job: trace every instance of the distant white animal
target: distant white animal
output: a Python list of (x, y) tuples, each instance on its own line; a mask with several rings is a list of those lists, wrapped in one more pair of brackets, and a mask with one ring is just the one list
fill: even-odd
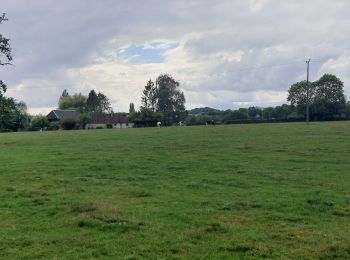
[(158, 128), (159, 126), (160, 128), (162, 124), (159, 120), (157, 123)]
[(179, 123), (179, 126), (182, 126), (183, 124), (181, 120)]

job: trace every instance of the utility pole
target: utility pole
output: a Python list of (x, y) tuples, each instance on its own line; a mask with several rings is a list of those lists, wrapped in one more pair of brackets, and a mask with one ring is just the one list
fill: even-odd
[(310, 104), (308, 103), (310, 103), (309, 98), (310, 95), (309, 90), (309, 65), (311, 61), (311, 60), (310, 58), (307, 62), (306, 60), (307, 66), (307, 84), (306, 89), (307, 87), (307, 92), (306, 109), (306, 121), (308, 125), (309, 123), (309, 108)]

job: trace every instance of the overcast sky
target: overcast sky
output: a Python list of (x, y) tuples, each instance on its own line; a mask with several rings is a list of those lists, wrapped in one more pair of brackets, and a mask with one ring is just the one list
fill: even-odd
[(86, 94), (92, 89), (105, 93), (111, 99), (114, 111), (127, 111), (131, 101), (139, 106), (143, 87), (150, 78), (154, 80), (160, 73), (168, 73), (179, 81), (187, 99), (186, 108), (208, 106), (225, 109), (254, 105), (272, 106), (286, 102), (287, 90), (292, 83), (306, 78), (306, 59), (312, 58), (310, 74), (311, 80), (316, 80), (325, 73), (335, 74), (344, 82), (346, 95), (350, 98), (350, 0), (239, 0), (127, 0), (1, 0), (0, 13), (5, 12), (10, 20), (0, 25), (0, 33), (11, 39), (15, 66), (1, 66), (0, 77), (8, 86), (7, 95), (26, 102), (31, 113), (45, 113), (56, 107), (58, 99), (65, 88), (71, 94), (79, 92)]

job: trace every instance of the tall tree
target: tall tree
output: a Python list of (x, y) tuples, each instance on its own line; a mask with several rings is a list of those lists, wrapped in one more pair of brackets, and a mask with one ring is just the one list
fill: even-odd
[[(12, 57), (10, 43), (10, 39), (7, 38), (0, 34), (0, 65), (9, 65), (12, 60)], [(0, 24), (3, 22), (9, 20), (6, 18), (6, 14), (5, 13), (0, 16)]]
[(2, 83), (4, 82), (0, 80), (0, 100), (2, 98), (7, 89), (7, 87), (5, 83)]
[(135, 109), (134, 103), (130, 103), (129, 108), (129, 114), (134, 114), (136, 112)]
[[(316, 92), (316, 85), (313, 83), (309, 83), (309, 85), (308, 86), (307, 81), (299, 81), (301, 82), (294, 83), (290, 88), (288, 91), (288, 95), (287, 100), (289, 102), (294, 106), (297, 106), (300, 113), (305, 114), (305, 109), (308, 102), (311, 106), (312, 105), (314, 101)], [(309, 94), (308, 91), (308, 87), (309, 89)], [(311, 109), (312, 111), (312, 107), (310, 107)]]
[(173, 78), (167, 74), (161, 74), (157, 79), (155, 88), (156, 111), (164, 114), (166, 122), (164, 122), (169, 124), (176, 123), (183, 120), (186, 116), (185, 103), (185, 97), (183, 93), (179, 89), (180, 83)]
[(28, 125), (29, 121), (29, 117), (25, 103), (21, 102), (17, 102), (16, 100), (12, 98), (2, 97), (0, 101), (0, 129), (10, 129), (14, 131), (16, 131), (20, 128), (24, 128)]
[(59, 109), (64, 109), (62, 110), (68, 109), (75, 110), (81, 112), (85, 111), (86, 107), (86, 105), (87, 97), (79, 93), (80, 94), (75, 94), (71, 96), (69, 95), (61, 96), (59, 100), (59, 104), (58, 105)]
[(70, 96), (67, 90), (65, 88), (64, 91), (63, 91), (61, 96), (62, 98), (65, 97)]
[(288, 100), (293, 106), (296, 105), (300, 113), (304, 114), (306, 104), (309, 102), (310, 106), (310, 115), (314, 118), (323, 119), (340, 115), (345, 105), (346, 101), (344, 93), (344, 87), (343, 83), (340, 79), (333, 75), (329, 74), (325, 74), (317, 81), (309, 84), (309, 96), (307, 96), (307, 85), (306, 81), (299, 82), (292, 85), (289, 90)]
[(156, 90), (154, 82), (150, 79), (145, 86), (143, 92), (143, 96), (141, 97), (141, 101), (142, 107), (141, 105), (141, 110), (155, 111), (156, 99)]
[[(7, 38), (0, 34), (0, 64), (1, 66), (5, 65), (9, 65), (12, 60), (12, 57), (10, 43), (10, 39)], [(2, 98), (7, 89), (6, 84), (2, 81), (0, 79), (0, 98)], [(4, 23), (3, 22), (8, 20), (5, 14), (2, 14), (2, 16), (0, 16), (0, 24)]]
[(314, 104), (316, 114), (322, 116), (327, 116), (325, 117), (331, 116), (340, 115), (342, 110), (345, 106), (346, 100), (344, 93), (344, 87), (343, 83), (340, 79), (333, 75), (329, 74), (324, 74), (319, 80), (314, 83), (316, 86), (316, 90)]
[(90, 112), (96, 112), (98, 105), (98, 101), (97, 92), (96, 94), (95, 90), (91, 90), (88, 96), (86, 103), (86, 110)]
[(98, 103), (97, 110), (98, 112), (102, 112), (113, 113), (110, 102), (107, 96), (100, 92), (99, 92), (97, 96)]
[(91, 90), (88, 96), (86, 103), (86, 110), (89, 112), (103, 112), (112, 113), (113, 111), (109, 100), (107, 96), (100, 92), (98, 94), (94, 91), (96, 90)]

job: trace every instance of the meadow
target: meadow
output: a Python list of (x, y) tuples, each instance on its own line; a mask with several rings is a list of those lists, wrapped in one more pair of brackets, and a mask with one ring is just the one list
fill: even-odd
[(334, 122), (330, 123), (293, 123), (130, 129), (8, 133), (0, 135), (0, 259), (83, 259), (87, 258), (118, 259), (293, 259), (309, 259), (350, 258), (350, 122)]

